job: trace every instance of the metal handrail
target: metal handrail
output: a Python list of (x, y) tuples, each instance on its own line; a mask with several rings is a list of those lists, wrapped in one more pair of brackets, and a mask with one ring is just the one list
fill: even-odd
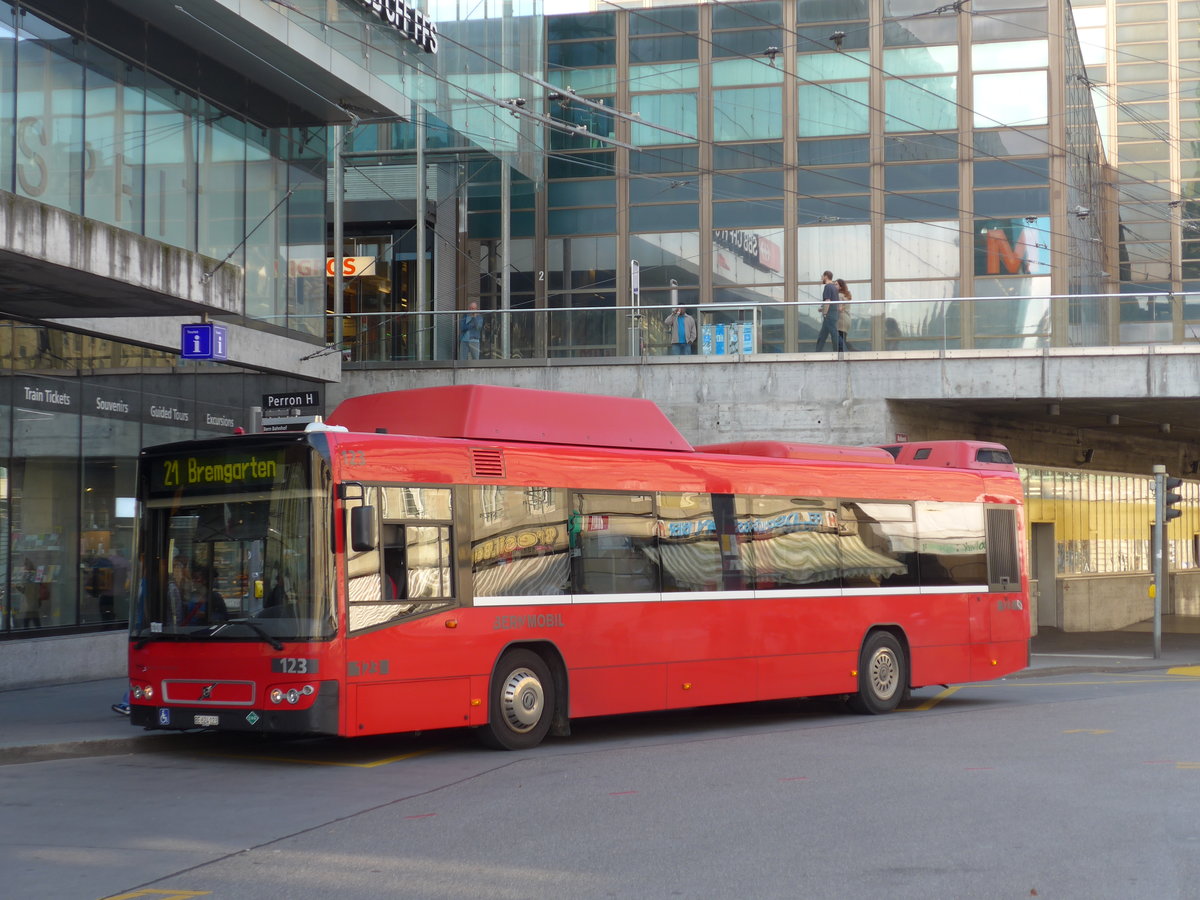
[[(852, 311), (847, 357), (861, 351), (991, 349), (998, 351), (1063, 347), (1143, 346), (1200, 343), (1200, 295), (1145, 293), (978, 297), (871, 299), (844, 301)], [(552, 307), (479, 310), (485, 321), (480, 358), (484, 359), (620, 358), (665, 355), (669, 341), (654, 333), (673, 306), (671, 305)], [(821, 300), (805, 300), (789, 302), (707, 303), (688, 305), (702, 336), (694, 349), (697, 356), (753, 356), (814, 352)], [(351, 362), (453, 361), (457, 359), (457, 329), (462, 310), (343, 313), (344, 356)], [(740, 323), (736, 348), (726, 340), (734, 322)], [(983, 311), (987, 304), (1006, 305), (1002, 312)]]

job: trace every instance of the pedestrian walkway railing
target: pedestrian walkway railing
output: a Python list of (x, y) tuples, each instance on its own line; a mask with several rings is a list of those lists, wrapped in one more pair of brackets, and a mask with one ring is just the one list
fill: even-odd
[[(1122, 294), (1112, 295), (871, 300), (847, 302), (845, 357), (864, 352), (1037, 349), (1166, 345), (1200, 345), (1200, 294)], [(679, 351), (667, 322), (670, 306), (579, 306), (573, 307), (480, 309), (484, 324), (478, 350), (458, 340), (464, 310), (350, 313), (343, 316), (341, 341), (335, 338), (332, 320), (326, 337), (347, 363), (375, 364), (456, 361), (466, 364), (499, 360), (592, 359), (666, 356)], [(697, 356), (737, 359), (769, 355), (839, 351), (836, 338), (817, 346), (822, 320), (819, 303), (700, 304), (686, 307), (696, 322), (697, 338), (687, 351)]]

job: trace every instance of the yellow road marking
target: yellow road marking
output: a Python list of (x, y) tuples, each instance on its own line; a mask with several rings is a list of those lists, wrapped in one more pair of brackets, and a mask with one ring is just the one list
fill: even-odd
[(221, 758), (306, 764), (310, 765), (367, 768), (372, 768), (386, 765), (418, 757), (439, 751), (445, 748), (430, 748), (424, 750), (364, 763), (358, 763), (337, 761), (317, 760), (293, 757), (257, 756), (245, 754), (204, 754)]
[[(1093, 686), (1104, 685), (1171, 683), (1180, 683), (1177, 678), (1157, 676), (1147, 677), (1128, 677), (1120, 679), (1112, 678), (1093, 681), (1082, 681), (1037, 682), (1021, 680), (1013, 681), (995, 681), (971, 683), (947, 688), (918, 706), (901, 708), (897, 711), (927, 711), (948, 697), (965, 687), (978, 688), (1003, 687)], [(1200, 666), (1168, 670), (1168, 675), (1188, 675), (1200, 678)]]
[(1077, 734), (1081, 733), (1095, 735), (1111, 733), (1111, 730), (1099, 729), (1073, 729), (1062, 732), (1065, 734)]
[(948, 687), (933, 697), (927, 700), (919, 706), (915, 707), (904, 708), (902, 711), (926, 711), (931, 709), (943, 700), (962, 689), (961, 686)]
[(135, 891), (104, 898), (102, 900), (134, 900), (134, 898), (155, 897), (164, 900), (188, 900), (192, 898), (210, 895), (212, 891), (196, 891), (149, 889), (141, 889)]
[(1180, 770), (1200, 770), (1200, 762), (1176, 762), (1176, 768)]
[(1143, 678), (1131, 677), (1107, 679), (1092, 681), (1036, 682), (1023, 679), (1012, 681), (1003, 681), (972, 683), (970, 687), (996, 687), (1003, 686), (1026, 687), (1063, 686), (1079, 686), (1125, 684), (1179, 683), (1179, 679), (1157, 676)]

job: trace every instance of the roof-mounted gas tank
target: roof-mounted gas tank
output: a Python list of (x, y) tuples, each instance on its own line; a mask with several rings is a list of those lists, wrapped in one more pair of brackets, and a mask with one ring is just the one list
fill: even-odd
[(882, 449), (893, 454), (899, 464), (970, 469), (1014, 471), (1015, 467), (1011, 454), (1003, 444), (977, 441), (915, 441), (896, 444), (882, 445)]
[(438, 437), (656, 450), (693, 451), (689, 443), (651, 400), (484, 385), (452, 385), (364, 395), (344, 400), (327, 419), (328, 424), (363, 433), (379, 432)]
[(878, 463), (890, 465), (894, 463), (893, 458), (886, 449), (878, 447), (864, 447), (828, 445), (759, 440), (696, 446), (697, 452), (766, 457), (782, 459), (832, 461), (846, 463)]

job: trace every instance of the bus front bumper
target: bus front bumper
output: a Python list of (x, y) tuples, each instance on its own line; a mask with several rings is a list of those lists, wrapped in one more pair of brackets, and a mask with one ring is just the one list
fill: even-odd
[(326, 681), (322, 682), (312, 705), (304, 709), (291, 709), (276, 706), (245, 708), (176, 705), (158, 706), (131, 703), (130, 720), (132, 725), (154, 730), (173, 730), (186, 731), (203, 730), (286, 735), (339, 734), (339, 686), (337, 681)]

